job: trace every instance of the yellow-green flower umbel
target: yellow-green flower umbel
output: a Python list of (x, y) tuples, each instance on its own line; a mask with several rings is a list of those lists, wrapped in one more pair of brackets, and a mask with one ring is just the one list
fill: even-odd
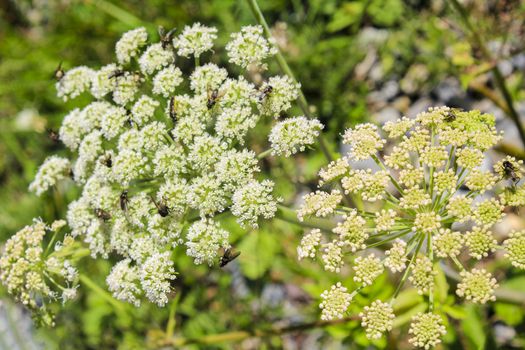
[[(497, 162), (493, 171), (481, 170), (486, 151), (497, 143), (502, 137), (496, 130), (494, 116), (476, 111), (465, 111), (444, 107), (435, 107), (421, 113), (414, 118), (405, 117), (393, 122), (388, 122), (381, 128), (370, 123), (359, 125), (343, 133), (343, 143), (350, 145), (349, 152), (319, 171), (319, 190), (305, 195), (302, 206), (297, 210), (299, 220), (307, 222), (311, 216), (324, 220), (323, 226), (315, 230), (315, 244), (304, 245), (310, 242), (312, 233), (308, 233), (299, 251), (302, 258), (319, 256), (326, 270), (338, 273), (353, 272), (353, 286), (338, 284), (337, 289), (325, 292), (322, 305), (324, 319), (334, 316), (342, 317), (341, 297), (328, 297), (341, 290), (352, 297), (364, 288), (372, 284), (386, 271), (402, 274), (389, 302), (378, 300), (365, 307), (361, 315), (368, 338), (375, 339), (392, 328), (393, 306), (400, 291), (408, 280), (418, 293), (428, 298), (429, 311), (415, 316), (410, 329), (412, 345), (428, 349), (439, 343), (445, 329), (440, 315), (435, 313), (435, 280), (440, 268), (440, 262), (458, 270), (460, 279), (455, 295), (471, 302), (484, 303), (494, 300), (497, 282), (490, 272), (470, 265), (494, 252), (499, 245), (490, 227), (504, 219), (505, 207), (520, 205), (525, 201), (515, 193), (523, 193), (523, 185), (519, 184), (523, 176), (522, 162), (509, 156)], [(501, 246), (515, 267), (524, 269), (525, 232), (513, 232)], [(370, 159), (377, 163), (375, 169), (351, 169), (351, 161), (360, 161)], [(384, 254), (366, 252), (367, 248), (384, 247)], [(345, 195), (357, 204), (355, 209), (346, 205)], [(337, 218), (336, 225), (327, 220), (329, 216)], [(346, 262), (351, 262), (352, 269), (345, 268)], [(335, 314), (325, 310), (339, 310)], [(338, 305), (329, 305), (333, 299)]]

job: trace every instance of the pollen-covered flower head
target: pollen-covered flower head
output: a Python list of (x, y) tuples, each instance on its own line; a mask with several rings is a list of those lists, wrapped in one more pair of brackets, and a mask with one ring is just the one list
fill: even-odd
[(506, 250), (506, 257), (510, 260), (511, 264), (517, 268), (525, 269), (525, 230), (511, 232), (508, 239), (504, 241), (504, 247)]
[[(402, 275), (393, 279), (396, 284), (389, 305), (394, 305), (399, 292), (405, 288), (413, 288), (428, 301), (429, 312), (416, 316), (410, 330), (412, 345), (429, 349), (438, 343), (444, 330), (440, 317), (432, 312), (439, 302), (435, 297), (442, 266), (455, 267), (462, 277), (456, 295), (475, 302), (483, 303), (493, 300), (496, 283), (488, 271), (471, 267), (478, 261), (488, 257), (500, 246), (493, 232), (493, 226), (501, 222), (505, 216), (507, 206), (519, 206), (523, 204), (522, 163), (509, 156), (496, 162), (493, 171), (486, 171), (486, 164), (491, 161), (486, 152), (502, 138), (496, 129), (494, 116), (476, 111), (466, 111), (445, 107), (434, 107), (420, 113), (414, 118), (406, 117), (388, 122), (381, 127), (371, 123), (360, 124), (342, 133), (342, 142), (348, 146), (340, 157), (320, 170), (319, 190), (306, 194), (297, 211), (297, 218), (310, 226), (317, 220), (321, 220), (319, 231), (315, 231), (315, 242), (324, 242), (308, 245), (307, 256), (317, 256), (316, 249), (321, 252), (321, 262), (326, 270), (342, 274), (352, 270), (356, 293), (373, 283), (386, 267), (390, 273)], [(523, 268), (524, 235), (514, 232), (501, 244), (506, 256), (515, 267)], [(378, 337), (387, 326), (373, 328), (367, 320), (364, 325), (370, 338)], [(372, 311), (369, 306), (363, 312), (364, 316)], [(384, 254), (378, 253), (377, 249), (384, 249)], [(325, 229), (329, 223), (334, 228)], [(351, 269), (342, 268), (347, 264)]]
[(232, 214), (236, 216), (239, 222), (242, 226), (248, 224), (255, 228), (259, 227), (257, 222), (260, 216), (267, 219), (273, 218), (277, 209), (277, 202), (282, 199), (275, 199), (272, 195), (274, 184), (272, 180), (265, 180), (261, 183), (253, 179), (236, 190), (232, 197), (233, 202), (232, 209)]
[(264, 82), (261, 86), (258, 93), (258, 100), (260, 103), (258, 106), (261, 114), (277, 118), (284, 112), (290, 109), (293, 101), (294, 101), (298, 98), (301, 85), (288, 76), (275, 76), (269, 78), (268, 81)]
[(153, 79), (153, 87), (152, 92), (155, 94), (161, 95), (166, 98), (170, 97), (170, 95), (174, 93), (176, 88), (183, 82), (183, 74), (179, 68), (172, 65), (169, 66), (161, 70), (157, 73)]
[(300, 260), (306, 258), (314, 258), (316, 255), (316, 249), (320, 243), (322, 235), (319, 229), (314, 229), (309, 232), (304, 234), (301, 240), (301, 244), (297, 247), (298, 259)]
[(441, 337), (446, 334), (446, 329), (444, 325), (441, 316), (431, 313), (419, 313), (413, 317), (410, 327), (409, 332), (412, 336), (409, 340), (410, 343), (416, 347), (428, 350), (434, 347), (441, 342)]
[(496, 279), (492, 277), (492, 275), (483, 269), (474, 269), (471, 271), (461, 271), (461, 281), (458, 285), (456, 292), (458, 296), (462, 297), (475, 303), (479, 303), (484, 304), (488, 301), (495, 301), (494, 291), (498, 286)]
[(393, 309), (390, 304), (376, 300), (369, 306), (365, 306), (362, 313), (360, 313), (361, 320), (361, 325), (365, 328), (367, 337), (370, 339), (379, 339), (386, 331), (390, 331), (393, 326), (393, 321), (395, 317)]
[(322, 310), (321, 319), (326, 320), (339, 319), (343, 318), (344, 315), (349, 306), (352, 299), (352, 295), (347, 292), (347, 288), (343, 287), (341, 283), (337, 283), (328, 290), (324, 291), (321, 295), (322, 300), (320, 307)]
[(377, 153), (377, 151), (382, 149), (386, 141), (382, 139), (378, 132), (377, 125), (369, 124), (359, 124), (353, 129), (348, 129), (343, 136), (343, 142), (352, 146), (351, 156), (356, 160), (363, 160)]

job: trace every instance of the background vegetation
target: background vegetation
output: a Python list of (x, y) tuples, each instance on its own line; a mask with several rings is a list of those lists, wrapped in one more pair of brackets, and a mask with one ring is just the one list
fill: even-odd
[[(326, 138), (334, 151), (338, 148), (338, 136), (344, 128), (365, 120), (382, 122), (404, 114), (413, 115), (431, 104), (447, 104), (452, 107), (475, 108), (495, 114), (507, 137), (499, 151), (525, 158), (517, 126), (525, 117), (524, 52), (525, 5), (517, 0), (462, 1), (463, 14), (453, 7), (456, 1), (434, 0), (264, 0), (260, 5), (284, 54), (297, 77), (313, 110), (326, 126)], [(193, 266), (189, 259), (182, 257), (177, 263), (179, 275), (174, 300), (163, 310), (147, 304), (138, 309), (113, 300), (104, 290), (109, 264), (85, 260), (82, 270), (93, 278), (95, 285), (84, 285), (77, 300), (60, 311), (54, 329), (32, 329), (24, 313), (8, 302), (4, 294), (0, 315), (0, 348), (12, 349), (37, 347), (49, 349), (136, 349), (169, 347), (187, 344), (188, 348), (290, 349), (341, 348), (403, 348), (406, 340), (395, 330), (388, 339), (370, 344), (354, 319), (335, 325), (310, 324), (318, 319), (317, 296), (335, 279), (318, 265), (297, 262), (295, 249), (301, 234), (300, 228), (282, 220), (263, 225), (260, 230), (246, 233), (232, 221), (228, 224), (241, 258), (224, 270)], [(57, 130), (63, 117), (77, 102), (62, 103), (55, 95), (52, 73), (61, 61), (66, 69), (79, 65), (98, 67), (114, 60), (113, 45), (124, 31), (143, 24), (154, 38), (158, 25), (181, 28), (196, 21), (220, 28), (219, 46), (224, 45), (230, 33), (255, 20), (246, 2), (241, 0), (155, 0), (143, 1), (69, 0), (37, 1), (7, 0), (0, 3), (0, 228), (0, 243), (37, 216), (49, 221), (64, 216), (67, 203), (79, 193), (73, 188), (61, 188), (40, 198), (28, 193), (27, 188), (39, 165), (49, 153), (66, 153), (65, 147), (49, 138), (50, 130)], [(451, 322), (444, 348), (496, 348), (521, 349), (525, 347), (525, 301), (519, 297), (481, 308), (450, 306)], [(265, 164), (265, 170), (278, 180), (278, 190), (290, 204), (303, 189), (313, 186), (317, 169), (326, 162), (320, 152), (313, 150), (298, 159)], [(418, 299), (407, 290), (401, 316), (396, 322), (402, 328), (417, 309)], [(506, 286), (512, 291), (525, 293), (525, 275), (508, 269)], [(384, 283), (377, 283), (368, 297), (373, 298), (389, 292), (390, 285), (385, 277)], [(367, 300), (356, 299), (354, 314)], [(291, 332), (297, 323), (303, 325), (301, 332)], [(278, 73), (278, 66), (272, 62), (269, 71)], [(443, 278), (441, 287), (444, 292), (449, 286)], [(518, 212), (514, 219), (523, 221)]]

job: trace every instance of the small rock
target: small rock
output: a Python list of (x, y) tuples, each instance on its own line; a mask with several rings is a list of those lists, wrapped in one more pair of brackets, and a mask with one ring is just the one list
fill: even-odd
[(373, 116), (373, 119), (377, 122), (382, 125), (386, 123), (388, 121), (394, 121), (399, 118), (401, 117), (401, 113), (396, 109), (392, 107), (386, 107)]
[(525, 55), (524, 53), (520, 53), (522, 54), (517, 55), (512, 58), (512, 63), (517, 70), (524, 70), (525, 68)]
[(509, 60), (504, 60), (506, 61), (501, 61), (498, 63), (498, 67), (502, 74), (502, 75), (506, 77), (510, 75), (513, 71), (513, 65), (511, 61)]

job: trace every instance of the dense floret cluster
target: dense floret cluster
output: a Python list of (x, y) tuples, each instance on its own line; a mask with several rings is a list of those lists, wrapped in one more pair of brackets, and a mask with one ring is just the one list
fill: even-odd
[[(459, 256), (463, 252), (475, 262), (486, 257), (498, 248), (502, 248), (515, 267), (524, 268), (525, 235), (523, 231), (510, 233), (507, 239), (499, 243), (491, 229), (504, 218), (506, 207), (523, 205), (524, 198), (517, 195), (525, 190), (522, 180), (524, 174), (523, 163), (509, 156), (495, 163), (492, 171), (482, 168), (485, 152), (497, 143), (503, 136), (496, 131), (494, 116), (476, 111), (465, 111), (444, 107), (435, 107), (419, 114), (413, 119), (406, 117), (379, 127), (370, 123), (357, 126), (343, 133), (343, 143), (349, 145), (349, 153), (334, 161), (319, 172), (319, 190), (305, 195), (301, 207), (297, 210), (300, 222), (314, 216), (319, 218), (336, 217), (338, 221), (330, 231), (323, 227), (307, 233), (298, 248), (299, 259), (319, 257), (327, 271), (341, 272), (348, 261), (352, 261), (353, 279), (357, 286), (355, 292), (347, 292), (348, 286), (337, 284), (322, 295), (322, 317), (343, 317), (347, 303), (333, 296), (336, 291), (344, 291), (349, 296), (371, 284), (387, 269), (394, 274), (401, 273), (400, 284), (386, 306), (379, 300), (364, 309), (362, 316), (367, 335), (373, 339), (390, 329), (393, 312), (389, 307), (393, 305), (404, 281), (409, 281), (419, 294), (429, 296), (429, 312), (414, 316), (410, 332), (414, 337), (409, 341), (415, 346), (429, 348), (440, 342), (441, 335), (445, 332), (440, 316), (433, 313), (435, 275), (441, 263), (458, 270), (460, 278), (456, 292), (458, 296), (475, 303), (484, 303), (494, 300), (498, 283), (491, 273), (481, 268), (472, 268), (473, 263)], [(353, 169), (351, 165), (369, 158), (375, 163), (375, 167), (368, 169)], [(384, 256), (366, 252), (367, 248), (385, 247)], [(358, 209), (348, 207), (343, 201), (345, 195), (354, 200)]]
[[(274, 181), (259, 179), (259, 158), (271, 154), (289, 156), (313, 144), (323, 126), (318, 121), (299, 116), (281, 120), (298, 95), (300, 85), (287, 76), (272, 76), (257, 86), (241, 76), (233, 76), (224, 68), (212, 63), (200, 63), (207, 53), (211, 54), (218, 29), (197, 24), (184, 28), (180, 34), (164, 33), (159, 42), (148, 44), (147, 31), (141, 27), (125, 33), (116, 45), (117, 62), (95, 69), (80, 67), (69, 70), (55, 83), (59, 97), (68, 100), (89, 92), (95, 100), (86, 106), (72, 110), (64, 119), (59, 135), (64, 144), (76, 155), (72, 161), (54, 156), (49, 158), (40, 169), (29, 189), (40, 195), (59, 182), (71, 177), (82, 190), (82, 196), (69, 205), (67, 220), (72, 235), (87, 244), (93, 258), (107, 258), (114, 252), (123, 259), (114, 266), (107, 279), (108, 288), (116, 298), (138, 306), (143, 298), (162, 306), (167, 303), (172, 281), (176, 278), (173, 250), (180, 245), (196, 264), (217, 264), (221, 252), (230, 248), (229, 234), (221, 225), (217, 215), (228, 212), (235, 216), (241, 226), (257, 228), (260, 218), (269, 219), (274, 216), (280, 199), (273, 194)], [(226, 48), (232, 64), (253, 69), (265, 67), (264, 60), (278, 52), (273, 41), (265, 38), (261, 27), (250, 26), (233, 35)], [(259, 155), (249, 149), (249, 132), (260, 122), (275, 123), (269, 136), (268, 149)], [(186, 74), (180, 69), (194, 63), (194, 70)]]
[[(33, 312), (34, 317), (38, 324), (54, 325), (52, 312), (46, 307), (49, 302), (60, 300), (64, 303), (75, 298), (78, 285), (78, 272), (74, 265), (77, 259), (82, 255), (82, 251), (70, 235), (66, 235), (63, 241), (54, 242), (54, 239), (67, 223), (63, 220), (56, 221), (49, 226), (40, 220), (36, 220), (33, 224), (23, 228), (10, 238), (6, 243), (0, 259), (0, 280), (7, 290), (11, 294), (20, 302)], [(49, 234), (53, 237), (46, 245), (43, 238)]]

